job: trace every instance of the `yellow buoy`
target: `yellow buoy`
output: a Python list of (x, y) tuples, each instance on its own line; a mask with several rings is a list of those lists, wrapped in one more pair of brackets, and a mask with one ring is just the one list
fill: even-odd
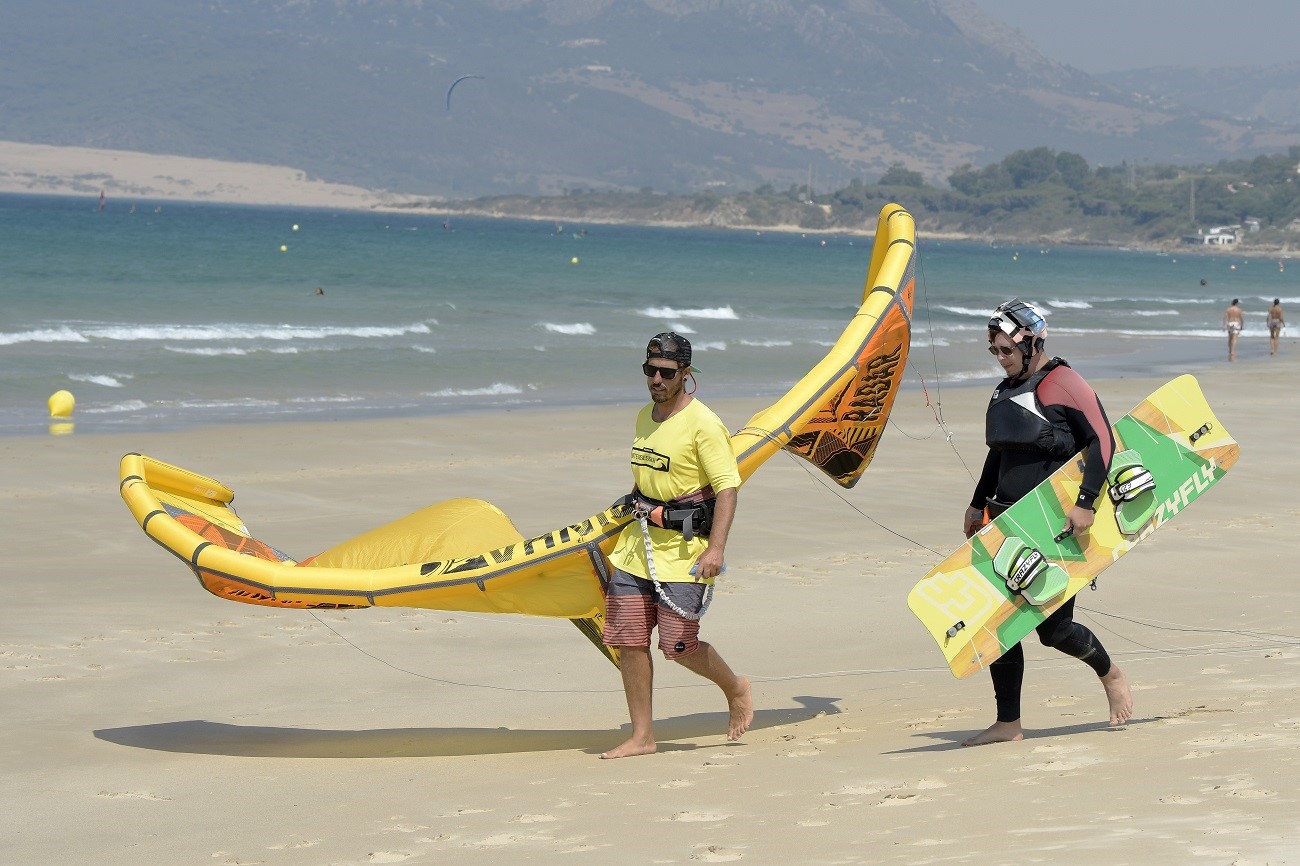
[(280, 247), (280, 251), (282, 252), (286, 252), (287, 250), (287, 245), (281, 245)]
[(72, 393), (66, 390), (59, 390), (50, 396), (48, 400), (49, 413), (51, 417), (60, 418), (65, 418), (70, 416), (75, 406), (75, 399)]
[(579, 258), (575, 256), (571, 258), (571, 264), (575, 265), (579, 264)]
[(299, 231), (299, 225), (297, 224), (293, 224), (292, 227), (292, 231), (296, 232)]

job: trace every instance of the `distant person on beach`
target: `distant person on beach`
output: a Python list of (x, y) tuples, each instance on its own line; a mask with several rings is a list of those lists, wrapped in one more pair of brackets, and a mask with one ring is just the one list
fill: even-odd
[(322, 296), (325, 294), (322, 287), (317, 287), (314, 294), (318, 296)]
[(698, 640), (700, 621), (712, 596), (712, 584), (723, 571), (725, 546), (735, 511), (740, 480), (727, 429), (719, 418), (685, 388), (685, 379), (692, 374), (690, 342), (676, 333), (665, 332), (650, 339), (642, 367), (652, 402), (638, 412), (630, 462), (635, 483), (630, 498), (637, 517), (624, 528), (610, 557), (614, 570), (607, 589), (603, 641), (620, 650), (620, 669), (631, 720), (631, 734), (624, 743), (600, 755), (605, 759), (651, 754), (657, 749), (653, 733), (651, 631), (658, 627), (658, 648), (670, 659), (718, 685), (726, 697), (729, 711), (728, 740), (739, 740), (754, 718), (749, 679), (735, 674), (711, 644)]
[(1223, 319), (1223, 324), (1228, 336), (1228, 353), (1230, 362), (1235, 362), (1237, 341), (1243, 327), (1244, 321), (1238, 298), (1234, 298), (1229, 306), (1225, 311)]
[(1267, 322), (1270, 339), (1270, 355), (1276, 355), (1278, 349), (1280, 334), (1285, 325), (1283, 310), (1279, 298), (1275, 298), (1267, 314)]
[[(988, 324), (988, 351), (993, 354), (1007, 376), (996, 387), (986, 413), (986, 441), (989, 448), (983, 470), (963, 519), (963, 532), (968, 538), (1037, 486), (1082, 449), (1086, 450), (1085, 468), (1078, 498), (1066, 516), (1066, 527), (1077, 536), (1087, 532), (1094, 521), (1094, 504), (1102, 489), (1116, 444), (1101, 401), (1083, 378), (1061, 358), (1049, 358), (1044, 348), (1048, 325), (1038, 309), (1017, 299), (998, 306)], [(1108, 700), (1111, 726), (1125, 725), (1132, 713), (1131, 691), (1124, 672), (1113, 663), (1101, 643), (1089, 629), (1073, 620), (1073, 596), (1044, 620), (1035, 631), (1043, 644), (1084, 661), (1098, 675)], [(1024, 652), (1018, 643), (989, 666), (994, 688), (997, 713), (995, 724), (962, 742), (966, 746), (1023, 740), (1020, 699), (1024, 672)]]

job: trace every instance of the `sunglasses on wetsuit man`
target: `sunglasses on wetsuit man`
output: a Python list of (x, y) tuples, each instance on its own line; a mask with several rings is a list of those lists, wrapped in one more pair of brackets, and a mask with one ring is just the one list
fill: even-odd
[(663, 381), (671, 381), (676, 377), (680, 369), (676, 367), (668, 368), (653, 365), (645, 362), (642, 366), (643, 373), (648, 378), (653, 379), (656, 374), (660, 375)]
[(1020, 350), (1016, 347), (991, 346), (988, 347), (989, 353), (995, 356), (1004, 357), (1009, 357)]

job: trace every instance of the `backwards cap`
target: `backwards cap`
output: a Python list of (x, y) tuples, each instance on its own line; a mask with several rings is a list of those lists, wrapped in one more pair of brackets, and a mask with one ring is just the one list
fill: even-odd
[(676, 362), (683, 367), (687, 367), (691, 365), (692, 352), (690, 343), (687, 339), (673, 332), (663, 332), (654, 336), (649, 342), (646, 349), (646, 361), (655, 358), (662, 358)]

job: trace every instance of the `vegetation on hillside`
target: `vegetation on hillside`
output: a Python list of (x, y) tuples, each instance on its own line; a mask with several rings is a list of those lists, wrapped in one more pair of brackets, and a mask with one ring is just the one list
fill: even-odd
[(1219, 226), (1239, 226), (1242, 245), (1300, 248), (1300, 147), (1249, 159), (1196, 166), (1148, 165), (1091, 166), (1079, 154), (1038, 147), (1011, 153), (1002, 160), (979, 168), (965, 164), (949, 175), (946, 188), (927, 184), (921, 174), (895, 163), (873, 184), (856, 179), (843, 189), (817, 195), (805, 185), (793, 185), (781, 192), (767, 185), (746, 193), (703, 192), (692, 196), (663, 195), (648, 189), (635, 193), (573, 189), (554, 197), (499, 196), (432, 206), (442, 211), (553, 219), (757, 227), (785, 226), (811, 230), (873, 231), (879, 208), (892, 200), (906, 205), (924, 231), (994, 238), (1053, 241), (1057, 243), (1172, 244)]

